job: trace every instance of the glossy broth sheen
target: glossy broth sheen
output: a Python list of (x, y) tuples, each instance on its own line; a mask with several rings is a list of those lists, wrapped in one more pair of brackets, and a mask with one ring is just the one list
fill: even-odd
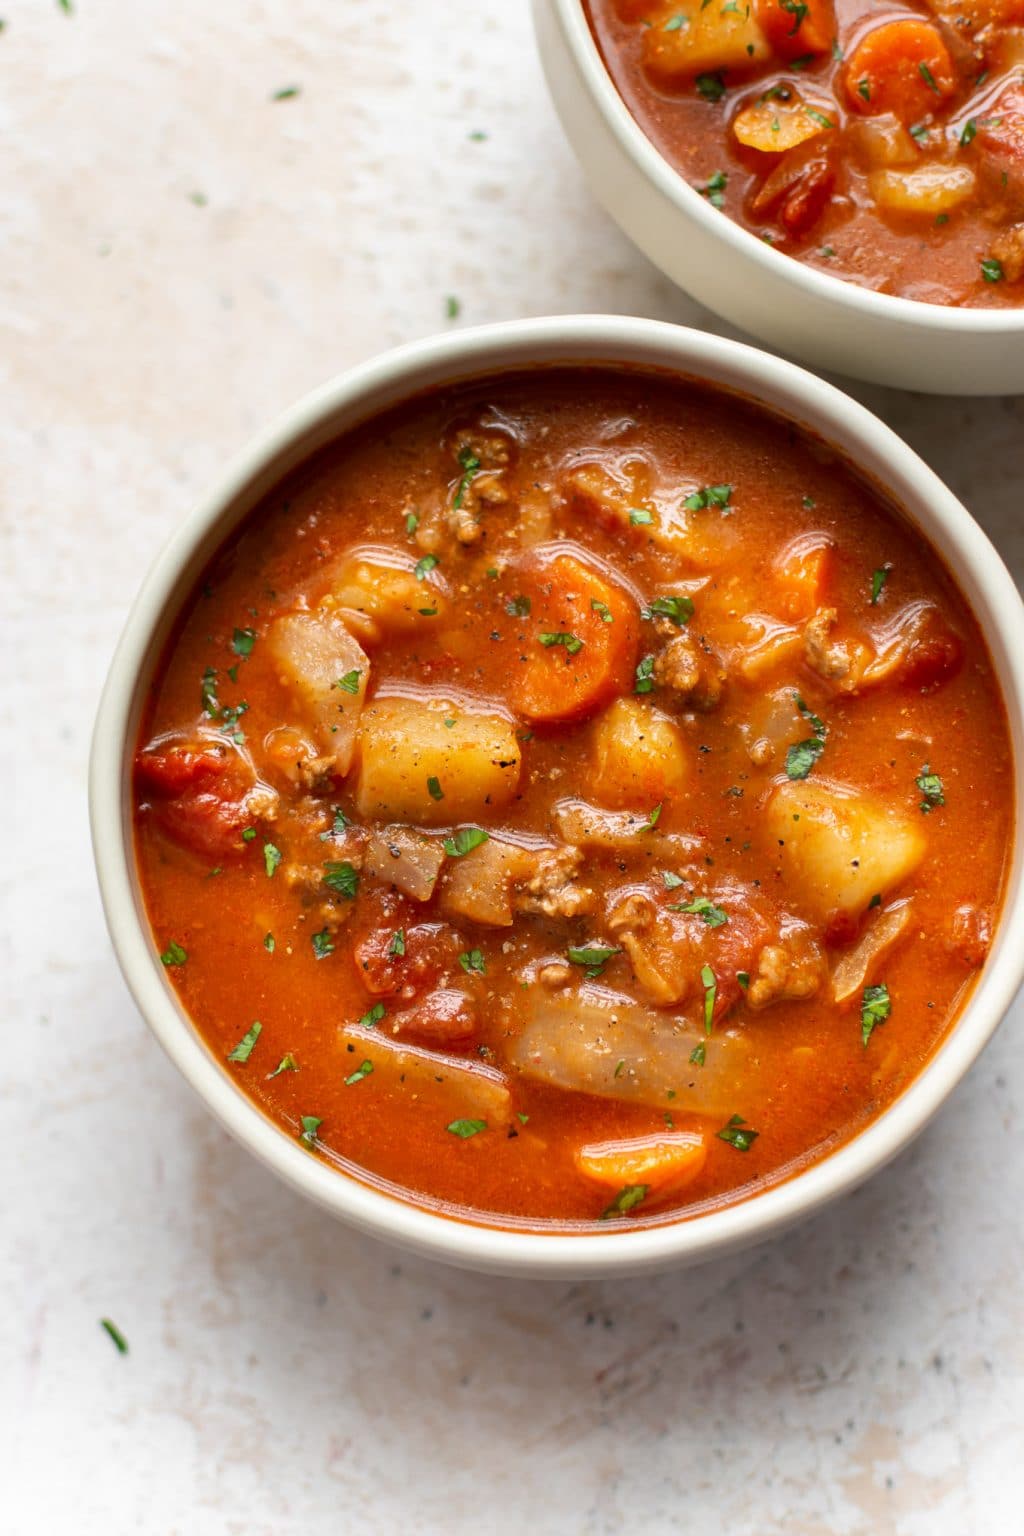
[(636, 0), (585, 0), (585, 8), (609, 73), (633, 116), (666, 159), (726, 215), (788, 254), (834, 275), (876, 290), (927, 302), (988, 307), (1020, 304), (1024, 295), (1024, 0), (913, 0), (897, 6), (855, 0), (743, 0), (742, 4)]
[(415, 1197), (503, 1221), (635, 1223), (748, 1195), (846, 1140), (904, 1089), (943, 1037), (985, 957), (1012, 837), (1011, 754), (1003, 707), (977, 623), (935, 552), (822, 445), (731, 396), (637, 371), (535, 371), (444, 389), (392, 411), (326, 450), (269, 496), (215, 559), (185, 607), (147, 699), (136, 769), (137, 861), (156, 945), (196, 1029), (244, 1092), (310, 1151)]

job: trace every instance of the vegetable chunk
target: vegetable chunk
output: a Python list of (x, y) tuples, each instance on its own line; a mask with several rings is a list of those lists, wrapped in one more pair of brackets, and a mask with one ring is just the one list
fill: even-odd
[(853, 914), (866, 910), (872, 898), (899, 885), (916, 869), (926, 852), (927, 840), (919, 825), (870, 795), (853, 788), (825, 780), (783, 783), (774, 790), (765, 811), (765, 834), (778, 853), (779, 864), (794, 901), (810, 914), (825, 920), (833, 912)]
[(806, 101), (794, 90), (789, 90), (789, 100), (773, 98), (766, 100), (760, 98), (740, 111), (733, 120), (732, 131), (739, 143), (764, 153), (781, 154), (823, 133), (833, 131), (837, 125), (835, 109), (820, 101)]
[(509, 803), (517, 791), (520, 771), (520, 751), (511, 722), (494, 713), (477, 713), (443, 698), (376, 697), (363, 713), (359, 744), (359, 762), (356, 795), (358, 811), (363, 817), (393, 821), (411, 821), (437, 826), (488, 815)]
[(690, 763), (681, 731), (672, 721), (639, 699), (623, 697), (615, 701), (597, 722), (593, 739), (593, 775), (588, 784), (597, 802), (614, 809), (647, 809), (656, 804), (664, 804), (667, 813), (671, 810), (670, 802), (683, 792), (690, 777)]
[(779, 59), (790, 60), (829, 53), (836, 35), (836, 20), (833, 0), (755, 0), (755, 14), (773, 52)]
[(936, 109), (956, 91), (956, 77), (949, 51), (937, 27), (923, 20), (903, 18), (884, 23), (868, 32), (846, 60), (844, 79), (849, 106), (863, 115), (893, 114), (903, 123), (912, 124)]
[(605, 1190), (613, 1192), (628, 1186), (645, 1185), (651, 1194), (674, 1190), (693, 1182), (701, 1172), (707, 1159), (707, 1141), (701, 1131), (679, 1131), (621, 1141), (584, 1145), (575, 1152), (574, 1160), (578, 1173)]
[(530, 605), (530, 621), (524, 625), (520, 658), (510, 680), (509, 697), (514, 710), (534, 722), (549, 724), (587, 716), (618, 692), (629, 692), (635, 663), (638, 638), (637, 608), (631, 596), (574, 555), (560, 553), (549, 546), (539, 549), (519, 566), (517, 580)]
[(441, 589), (435, 571), (418, 578), (412, 564), (405, 568), (383, 559), (357, 557), (343, 562), (332, 582), (332, 596), (339, 606), (372, 621), (379, 630), (402, 634), (442, 620), (448, 609), (448, 599)]
[(344, 776), (351, 768), (361, 710), (369, 676), (369, 658), (341, 621), (302, 612), (276, 618), (267, 631), (265, 646), (277, 666), (282, 682), (288, 687), (324, 753), (331, 757), (337, 774)]
[(669, 18), (646, 29), (643, 38), (644, 63), (649, 73), (664, 84), (677, 87), (700, 73), (748, 68), (769, 58), (772, 50), (750, 4), (726, 10), (721, 4), (701, 5), (700, 0), (690, 0), (686, 7), (673, 9)]

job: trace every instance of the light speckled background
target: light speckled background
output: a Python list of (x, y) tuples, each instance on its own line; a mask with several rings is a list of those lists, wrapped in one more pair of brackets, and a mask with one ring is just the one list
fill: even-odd
[[(552, 311), (613, 310), (708, 322), (632, 251), (591, 201), (562, 141), (538, 76), (524, 0), (449, 0), (429, 6), (409, 0), (79, 0), (70, 18), (48, 0), (12, 0), (0, 40), (0, 497), (6, 591), (0, 615), (5, 802), (1, 958), (9, 996), (0, 1071), (4, 1189), (0, 1267), (0, 1529), (114, 1536), (488, 1531), (498, 1533), (730, 1532), (730, 1536), (960, 1536), (1020, 1529), (1024, 1435), (1022, 1019), (1012, 1019), (937, 1124), (872, 1186), (777, 1244), (698, 1272), (621, 1285), (542, 1286), (457, 1275), (350, 1235), (285, 1191), (215, 1128), (143, 1030), (111, 958), (94, 887), (83, 798), (89, 731), (104, 670), (134, 587), (167, 532), (245, 436), (302, 391), (381, 347), (443, 327), (445, 294), (461, 298), (461, 323)], [(937, 400), (859, 389), (950, 481), (1024, 575), (1024, 400)], [(114, 1316), (132, 1344), (121, 1359), (96, 1323)], [(299, 97), (272, 103), (274, 90), (295, 82)]]

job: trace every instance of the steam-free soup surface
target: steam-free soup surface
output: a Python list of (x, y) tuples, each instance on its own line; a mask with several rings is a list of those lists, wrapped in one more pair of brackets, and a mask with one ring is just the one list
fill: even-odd
[(974, 617), (935, 552), (822, 445), (725, 394), (636, 372), (577, 368), (498, 377), (422, 397), (346, 437), (273, 492), (217, 557), (188, 601), (148, 698), (134, 774), (138, 862), (156, 947), (194, 1025), (236, 1083), (309, 1152), (418, 1198), (500, 1221), (606, 1222), (614, 1228), (748, 1195), (848, 1139), (912, 1081), (953, 1021), (988, 950), (1013, 828), (1010, 749), (1001, 701)]

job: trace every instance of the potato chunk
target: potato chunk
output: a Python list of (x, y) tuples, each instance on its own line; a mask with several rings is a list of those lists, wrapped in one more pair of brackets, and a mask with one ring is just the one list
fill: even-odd
[(650, 74), (668, 85), (677, 86), (701, 73), (737, 69), (747, 69), (770, 58), (770, 49), (765, 34), (754, 15), (752, 6), (745, 4), (734, 9), (725, 9), (720, 5), (702, 5), (700, 0), (690, 0), (684, 8), (674, 9), (669, 21), (646, 28), (643, 38), (644, 65)]
[(620, 697), (608, 708), (597, 722), (593, 737), (593, 774), (589, 782), (590, 791), (600, 804), (616, 809), (648, 809), (655, 804), (668, 804), (686, 788), (690, 769), (682, 734), (675, 724), (648, 704), (632, 697)]
[(402, 633), (440, 622), (447, 612), (448, 602), (436, 574), (424, 572), (419, 578), (412, 564), (405, 568), (371, 554), (348, 558), (342, 563), (331, 582), (331, 595), (338, 606), (372, 620), (381, 630)]
[(356, 800), (360, 815), (377, 819), (443, 825), (488, 814), (510, 802), (519, 784), (520, 751), (511, 722), (495, 714), (469, 711), (465, 706), (440, 698), (378, 697), (364, 712), (360, 733), (360, 755)]
[(778, 854), (780, 866), (795, 901), (809, 914), (822, 919), (837, 911), (853, 915), (866, 910), (872, 898), (896, 887), (916, 869), (926, 850), (926, 836), (919, 825), (872, 796), (827, 780), (782, 783), (773, 793), (765, 810), (765, 832)]
[(336, 773), (344, 776), (351, 766), (370, 666), (366, 653), (339, 619), (302, 612), (276, 618), (268, 628), (265, 644), (285, 686), (291, 691), (307, 725), (312, 729), (322, 752), (332, 758)]
[(869, 178), (869, 188), (877, 206), (889, 213), (918, 217), (933, 222), (937, 215), (949, 213), (974, 195), (976, 181), (975, 174), (968, 166), (931, 162), (907, 169), (889, 168), (872, 172)]

